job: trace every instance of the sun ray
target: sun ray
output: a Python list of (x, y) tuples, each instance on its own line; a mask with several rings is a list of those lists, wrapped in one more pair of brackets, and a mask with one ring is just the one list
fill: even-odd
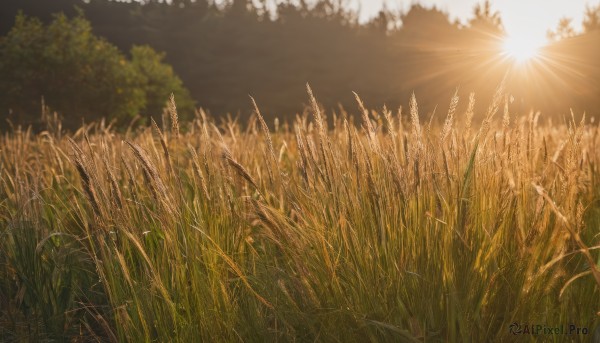
[(543, 41), (535, 37), (524, 34), (520, 35), (511, 35), (504, 38), (502, 45), (502, 51), (505, 56), (520, 64), (528, 62), (539, 57), (540, 50), (544, 45)]

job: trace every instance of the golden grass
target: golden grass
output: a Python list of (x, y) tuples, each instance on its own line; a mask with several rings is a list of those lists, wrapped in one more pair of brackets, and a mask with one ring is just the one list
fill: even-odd
[[(555, 340), (588, 340), (598, 323), (600, 273), (597, 266), (600, 228), (598, 127), (583, 120), (559, 125), (511, 112), (501, 87), (494, 98), (476, 135), (472, 135), (475, 98), (471, 94), (465, 114), (458, 111), (458, 95), (453, 96), (444, 125), (421, 126), (416, 97), (411, 97), (409, 117), (387, 110), (369, 111), (357, 95), (360, 125), (343, 110), (327, 119), (308, 86), (311, 116), (301, 116), (271, 132), (253, 98), (255, 114), (244, 127), (230, 120), (218, 126), (201, 110), (191, 123), (178, 123), (174, 99), (169, 102), (171, 132), (164, 132), (153, 120), (151, 126), (117, 133), (99, 122), (66, 136), (54, 119), (48, 131), (36, 135), (22, 129), (4, 134), (0, 147), (0, 316), (0, 336), (8, 340), (207, 341), (511, 341), (509, 325), (514, 322), (587, 326), (589, 336), (550, 337)], [(494, 117), (503, 105), (502, 118)]]

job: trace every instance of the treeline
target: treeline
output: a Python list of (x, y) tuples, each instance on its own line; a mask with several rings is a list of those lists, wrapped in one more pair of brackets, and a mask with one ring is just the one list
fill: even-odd
[(471, 19), (465, 24), (451, 21), (447, 14), (436, 8), (429, 8), (416, 4), (403, 14), (385, 10), (367, 23), (359, 23), (358, 15), (333, 0), (286, 2), (271, 7), (263, 0), (258, 5), (249, 0), (233, 0), (222, 4), (207, 0), (189, 0), (122, 2), (106, 0), (3, 0), (0, 6), (0, 34), (7, 34), (19, 11), (49, 23), (53, 13), (62, 12), (71, 18), (81, 11), (91, 23), (95, 34), (104, 37), (122, 51), (129, 51), (133, 45), (148, 45), (157, 51), (166, 53), (165, 61), (172, 65), (197, 104), (218, 115), (227, 113), (247, 115), (251, 109), (247, 95), (252, 94), (267, 117), (286, 117), (302, 111), (301, 103), (306, 100), (305, 84), (309, 82), (327, 109), (335, 109), (340, 105), (354, 110), (352, 90), (358, 92), (370, 105), (396, 108), (408, 102), (411, 93), (416, 92), (423, 113), (432, 112), (438, 105), (443, 109), (456, 89), (462, 97), (475, 90), (484, 104), (506, 74), (515, 112), (534, 108), (553, 114), (565, 114), (571, 108), (593, 112), (600, 107), (600, 36), (598, 32), (598, 8), (589, 8), (586, 14), (586, 32), (576, 36), (566, 23), (554, 33), (558, 41), (546, 49), (547, 58), (527, 70), (527, 77), (500, 56), (499, 41), (503, 31), (501, 17), (488, 2), (476, 6)]

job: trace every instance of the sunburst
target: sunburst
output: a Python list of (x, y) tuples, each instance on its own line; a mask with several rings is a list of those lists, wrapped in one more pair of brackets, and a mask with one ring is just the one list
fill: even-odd
[(545, 42), (534, 37), (525, 34), (521, 35), (513, 35), (505, 37), (502, 44), (502, 53), (509, 58), (520, 64), (526, 63), (539, 57), (540, 53), (540, 49), (544, 46)]

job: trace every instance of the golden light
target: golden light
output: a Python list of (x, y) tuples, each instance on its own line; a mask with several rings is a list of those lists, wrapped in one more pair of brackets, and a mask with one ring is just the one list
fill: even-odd
[(539, 56), (540, 49), (542, 48), (545, 43), (543, 39), (538, 39), (535, 37), (524, 34), (522, 35), (516, 35), (506, 36), (503, 41), (502, 48), (503, 54), (509, 58), (520, 64), (528, 62)]

